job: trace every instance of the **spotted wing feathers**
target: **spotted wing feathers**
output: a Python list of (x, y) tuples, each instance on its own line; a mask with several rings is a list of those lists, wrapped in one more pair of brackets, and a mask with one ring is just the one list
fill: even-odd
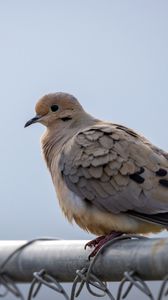
[(64, 146), (60, 161), (61, 173), (69, 189), (71, 190), (83, 199), (83, 201), (87, 201), (103, 210), (115, 213), (133, 211), (143, 214), (154, 214), (163, 213), (168, 211), (168, 162), (166, 153), (150, 144), (147, 140), (130, 129), (120, 125), (107, 123), (99, 124), (83, 130), (76, 135)]

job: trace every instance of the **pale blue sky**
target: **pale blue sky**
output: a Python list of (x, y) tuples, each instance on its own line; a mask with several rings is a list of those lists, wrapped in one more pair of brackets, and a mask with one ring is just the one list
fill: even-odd
[(6, 0), (0, 2), (0, 37), (1, 45), (0, 49), (1, 115), (0, 121), (1, 133), (1, 154), (0, 158), (1, 172), (0, 194), (1, 200), (1, 210), (0, 227), (5, 229), (0, 231), (0, 239), (26, 239), (43, 235), (58, 236), (62, 238), (77, 239), (89, 238), (88, 234), (74, 226), (69, 225), (62, 215), (55, 198), (55, 194), (49, 174), (43, 162), (40, 152), (39, 139), (44, 129), (39, 125), (24, 129), (24, 123), (34, 115), (34, 106), (38, 98), (47, 92), (64, 91), (74, 94), (81, 102), (87, 111), (100, 118), (122, 123), (137, 130), (145, 135), (159, 146), (168, 149), (167, 129), (168, 93), (167, 81), (168, 75), (168, 1), (145, 0), (137, 1), (88, 0), (82, 1), (77, 0), (45, 1), (10, 1)]
[(51, 180), (40, 153), (39, 139), (44, 129), (39, 125), (24, 129), (24, 123), (34, 115), (34, 106), (38, 98), (47, 92), (62, 91), (73, 93), (79, 99), (87, 111), (100, 118), (122, 123), (141, 132), (156, 144), (164, 149), (168, 149), (167, 127), (168, 111), (168, 1), (160, 0), (84, 0), (38, 0), (20, 1), (1, 0), (0, 5), (0, 77), (1, 87), (0, 94), (1, 116), (0, 120), (1, 138), (1, 150), (0, 161), (1, 171), (0, 194), (1, 203), (0, 234), (0, 239), (28, 239), (40, 236), (56, 236), (66, 239), (87, 239), (92, 237), (75, 226), (71, 226), (64, 218), (58, 206)]

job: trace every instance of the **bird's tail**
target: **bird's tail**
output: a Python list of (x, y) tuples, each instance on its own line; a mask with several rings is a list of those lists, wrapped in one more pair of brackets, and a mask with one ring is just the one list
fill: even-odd
[(157, 224), (162, 225), (168, 228), (168, 212), (155, 214), (148, 215), (150, 214), (145, 214), (133, 211), (128, 211), (127, 213), (142, 220), (148, 221), (148, 222)]

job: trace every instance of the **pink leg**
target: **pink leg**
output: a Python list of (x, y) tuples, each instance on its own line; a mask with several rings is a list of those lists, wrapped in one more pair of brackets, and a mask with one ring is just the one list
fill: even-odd
[(101, 236), (89, 242), (85, 245), (85, 250), (87, 246), (92, 247), (92, 246), (96, 247), (94, 249), (89, 256), (89, 261), (90, 259), (90, 258), (95, 256), (100, 248), (109, 241), (112, 240), (117, 237), (121, 236), (124, 233), (118, 232), (111, 232), (111, 233), (105, 236)]

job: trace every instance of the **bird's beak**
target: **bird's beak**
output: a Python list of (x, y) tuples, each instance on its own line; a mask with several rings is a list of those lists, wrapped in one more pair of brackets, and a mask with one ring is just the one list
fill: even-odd
[(40, 115), (36, 115), (35, 117), (26, 122), (25, 126), (24, 124), (24, 128), (25, 128), (33, 124), (34, 123), (38, 122), (41, 117)]

